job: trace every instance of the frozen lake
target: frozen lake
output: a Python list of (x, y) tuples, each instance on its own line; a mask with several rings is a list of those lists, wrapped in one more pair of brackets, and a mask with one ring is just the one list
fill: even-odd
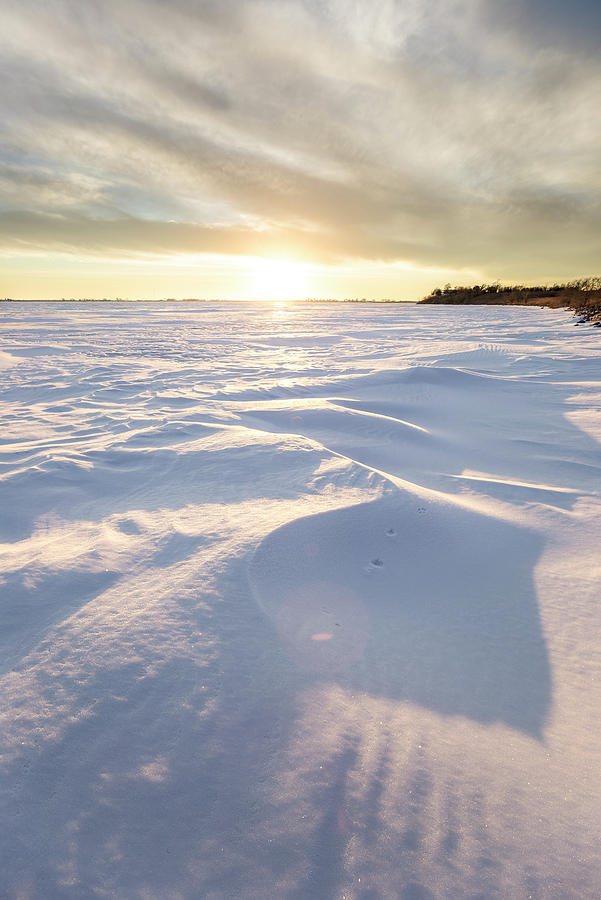
[(0, 304), (0, 897), (38, 900), (98, 898), (274, 898), (340, 900), (468, 898), (590, 898), (601, 894), (601, 332), (577, 326), (568, 312), (527, 308), (285, 304)]

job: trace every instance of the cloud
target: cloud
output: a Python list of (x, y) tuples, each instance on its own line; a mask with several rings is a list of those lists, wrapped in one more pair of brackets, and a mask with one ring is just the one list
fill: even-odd
[(553, 45), (567, 48), (572, 53), (597, 50), (601, 44), (601, 7), (596, 0), (572, 0), (568, 3), (563, 0), (507, 0), (503, 3), (494, 3), (489, 1), (482, 4), (483, 15), (498, 27), (505, 27), (516, 36), (522, 35), (531, 46), (540, 46)]
[(601, 228), (599, 159), (601, 130), (597, 108), (601, 82), (601, 65), (581, 34), (597, 15), (591, 3), (576, 2), (571, 18), (559, 5), (512, 0), (505, 5), (465, 0), (352, 3), (347, 0), (242, 0), (226, 2), (75, 2), (59, 0), (52, 5), (23, 0), (0, 11), (4, 48), (2, 118), (4, 160), (0, 159), (0, 243), (3, 248), (122, 254), (243, 253), (292, 252), (323, 263), (351, 259), (410, 261), (418, 265), (477, 266), (494, 277), (557, 264), (575, 271), (593, 271)]

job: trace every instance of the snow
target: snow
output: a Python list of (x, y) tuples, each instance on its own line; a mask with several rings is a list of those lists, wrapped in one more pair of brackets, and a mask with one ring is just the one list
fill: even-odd
[(9, 304), (1, 304), (0, 401), (0, 753), (0, 897), (21, 898), (395, 898), (594, 897), (601, 890), (601, 636), (599, 534), (601, 511), (601, 346), (597, 329), (578, 327), (567, 312), (526, 308), (244, 304)]

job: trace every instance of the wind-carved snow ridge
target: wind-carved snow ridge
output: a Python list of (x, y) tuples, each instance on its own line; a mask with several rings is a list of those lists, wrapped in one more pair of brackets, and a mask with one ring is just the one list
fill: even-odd
[(47, 900), (102, 896), (125, 898), (346, 898), (593, 897), (601, 881), (601, 702), (599, 525), (601, 510), (601, 347), (596, 329), (577, 329), (563, 311), (509, 308), (204, 304), (0, 304), (3, 339), (0, 364), (0, 896)]

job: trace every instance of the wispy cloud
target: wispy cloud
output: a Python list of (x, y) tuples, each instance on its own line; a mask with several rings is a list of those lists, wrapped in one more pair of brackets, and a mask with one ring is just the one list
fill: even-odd
[(567, 12), (560, 3), (451, 0), (358, 3), (347, 0), (247, 0), (211, 2), (135, 0), (44, 3), (24, 0), (0, 11), (3, 148), (0, 164), (0, 245), (4, 250), (31, 248), (74, 253), (150, 254), (291, 252), (322, 263), (354, 259), (409, 261), (419, 266), (476, 267), (492, 277), (595, 270), (601, 233), (601, 116), (601, 62), (593, 51), (599, 8), (579, 0)]

